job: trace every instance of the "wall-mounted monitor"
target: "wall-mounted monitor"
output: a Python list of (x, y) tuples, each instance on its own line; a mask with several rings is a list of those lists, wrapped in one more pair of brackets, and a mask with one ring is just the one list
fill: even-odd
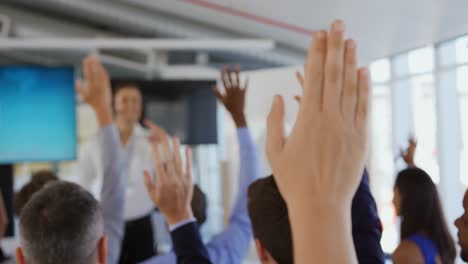
[(76, 126), (76, 101), (74, 85), (74, 71), (72, 67), (48, 67), (26, 66), (4, 66), (0, 67), (0, 164), (23, 162), (76, 160), (77, 131)]

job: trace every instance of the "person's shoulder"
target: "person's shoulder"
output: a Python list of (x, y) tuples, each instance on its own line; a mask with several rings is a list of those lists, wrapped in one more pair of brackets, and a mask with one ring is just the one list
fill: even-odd
[(393, 263), (396, 264), (424, 264), (425, 262), (424, 258), (417, 244), (411, 241), (405, 240), (403, 240), (392, 255)]

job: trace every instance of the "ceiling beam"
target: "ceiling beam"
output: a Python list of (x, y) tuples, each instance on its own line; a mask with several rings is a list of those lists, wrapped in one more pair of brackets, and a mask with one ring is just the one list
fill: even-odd
[(153, 50), (176, 51), (184, 50), (221, 51), (246, 50), (271, 50), (274, 46), (274, 42), (270, 40), (256, 39), (206, 39), (202, 40), (190, 39), (146, 39), (124, 38), (6, 38), (0, 41), (0, 49), (29, 50), (91, 50), (95, 49), (122, 50)]

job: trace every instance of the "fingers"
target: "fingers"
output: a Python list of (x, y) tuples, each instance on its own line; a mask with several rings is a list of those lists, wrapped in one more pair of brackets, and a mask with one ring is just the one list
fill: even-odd
[(368, 71), (365, 67), (358, 70), (358, 98), (355, 117), (355, 124), (358, 129), (362, 131), (366, 129), (369, 109), (369, 95), (370, 83)]
[(339, 109), (340, 98), (342, 93), (343, 77), (343, 73), (344, 67), (343, 63), (344, 59), (344, 32), (345, 26), (342, 20), (337, 20), (332, 24), (327, 45), (327, 52), (325, 69), (324, 92), (323, 99), (324, 107), (332, 111)]
[[(158, 144), (154, 143), (150, 145), (151, 146), (153, 161), (154, 166), (157, 178), (159, 183), (163, 183), (166, 182), (166, 173), (164, 169), (162, 160), (160, 155), (159, 150)], [(160, 185), (162, 184), (157, 184)]]
[(357, 97), (358, 89), (357, 83), (358, 81), (356, 52), (356, 48), (355, 44), (353, 40), (347, 40), (345, 43), (345, 52), (344, 81), (344, 85), (341, 98), (341, 111), (343, 116), (345, 120), (353, 121), (355, 113)]
[(296, 71), (296, 77), (302, 89), (304, 89), (304, 78), (300, 72), (298, 71)]
[(187, 147), (185, 152), (186, 162), (185, 175), (190, 184), (193, 184), (192, 169), (192, 154), (191, 149)]
[(233, 81), (235, 81), (231, 84), (235, 87), (239, 87), (240, 89), (240, 65), (236, 65), (235, 68), (234, 72), (234, 76), (235, 76)]
[(276, 95), (273, 102), (271, 110), (268, 117), (267, 132), (267, 152), (269, 159), (274, 157), (275, 154), (281, 152), (283, 148), (285, 140), (284, 122), (285, 114), (285, 109), (284, 102), (282, 96)]
[(308, 100), (306, 104), (303, 104), (303, 108), (312, 111), (317, 111), (322, 108), (323, 86), (323, 80), (326, 50), (327, 50), (327, 33), (323, 31), (319, 31), (315, 33), (308, 52), (308, 55), (305, 67), (304, 92), (304, 100)]
[(175, 166), (169, 143), (169, 137), (168, 135), (164, 135), (162, 139), (162, 146), (165, 159), (165, 169), (167, 174), (172, 176), (173, 175), (175, 174)]
[(180, 140), (176, 137), (174, 137), (173, 140), (173, 155), (175, 170), (176, 174), (180, 176), (183, 175), (183, 165), (181, 156), (180, 151)]
[(229, 66), (225, 66), (222, 72), (221, 77), (223, 84), (227, 93), (229, 89), (230, 89), (232, 85), (230, 73), (230, 69)]
[(109, 82), (109, 78), (108, 74), (106, 70), (100, 61), (96, 59), (94, 59), (93, 62), (93, 68), (95, 76), (94, 75), (95, 81), (97, 81), (101, 86), (101, 84)]
[(93, 83), (94, 83), (94, 77), (92, 69), (92, 60), (93, 60), (91, 56), (87, 56), (83, 61), (83, 74), (85, 79), (88, 84)]

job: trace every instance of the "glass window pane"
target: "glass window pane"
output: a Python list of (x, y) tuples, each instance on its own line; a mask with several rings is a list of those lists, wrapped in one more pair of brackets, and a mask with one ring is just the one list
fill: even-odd
[(394, 182), (394, 169), (392, 145), (392, 122), (391, 99), (390, 90), (388, 86), (380, 85), (374, 85), (372, 90), (373, 94), (372, 107), (372, 127), (371, 140), (372, 152), (369, 169), (371, 177), (378, 178), (378, 180), (371, 180), (372, 187), (378, 206), (380, 215), (384, 228), (382, 240), (382, 246), (385, 252), (393, 252), (398, 244), (399, 239), (397, 230), (396, 219), (392, 203), (393, 195), (392, 188), (388, 186), (393, 186)]
[(394, 57), (392, 61), (392, 66), (393, 72), (392, 70), (393, 75), (397, 78), (402, 77), (409, 75), (408, 59), (408, 55), (406, 52), (405, 54), (401, 54)]
[(442, 67), (452, 66), (456, 64), (456, 58), (455, 40), (451, 40), (443, 43), (439, 46), (438, 55), (439, 62)]
[(459, 92), (463, 92), (468, 93), (468, 66), (465, 66), (457, 68), (457, 88)]
[(370, 67), (372, 82), (377, 83), (381, 83), (386, 82), (390, 80), (390, 63), (389, 59), (381, 59), (371, 63)]
[(416, 74), (429, 72), (434, 70), (434, 50), (433, 46), (429, 46), (424, 48), (419, 49), (409, 52), (408, 56), (409, 70), (411, 74)]
[(458, 38), (456, 41), (456, 57), (457, 63), (467, 63), (468, 61), (468, 36), (463, 36), (465, 37)]
[(415, 156), (415, 163), (426, 171), (432, 178), (435, 183), (439, 183), (439, 174), (436, 132), (436, 107), (434, 83), (434, 77), (432, 74), (428, 74), (411, 78), (412, 94), (413, 119), (414, 121), (415, 137), (418, 142), (418, 147)]
[(462, 183), (466, 186), (468, 185), (468, 66), (464, 66), (457, 69), (458, 88), (459, 94), (461, 129), (461, 145), (460, 168), (460, 174)]

